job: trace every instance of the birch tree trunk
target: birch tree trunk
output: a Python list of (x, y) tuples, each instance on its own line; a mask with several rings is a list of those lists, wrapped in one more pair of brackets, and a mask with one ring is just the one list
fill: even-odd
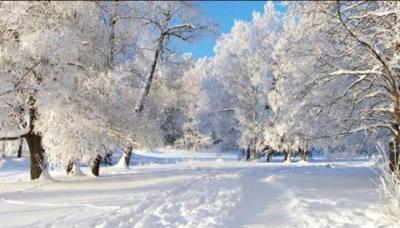
[(257, 141), (256, 136), (253, 140), (253, 145), (252, 156), (252, 160), (256, 160), (257, 158)]
[(109, 69), (112, 69), (114, 65), (115, 47), (115, 30), (116, 24), (118, 19), (116, 13), (119, 2), (114, 2), (111, 10), (110, 21), (109, 19), (110, 27), (108, 41), (109, 48), (108, 59), (108, 65)]

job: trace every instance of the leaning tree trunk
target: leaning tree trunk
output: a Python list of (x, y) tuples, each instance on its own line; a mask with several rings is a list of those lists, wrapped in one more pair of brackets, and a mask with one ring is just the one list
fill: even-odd
[(83, 174), (80, 169), (79, 161), (76, 159), (70, 159), (67, 164), (66, 169), (67, 175), (75, 175), (79, 176), (83, 175)]
[(67, 166), (66, 167), (66, 171), (67, 175), (73, 174), (72, 173), (75, 163), (76, 162), (72, 159), (71, 158), (68, 162)]
[(159, 37), (157, 49), (155, 51), (152, 64), (150, 70), (149, 74), (146, 79), (145, 83), (145, 87), (142, 90), (140, 94), (138, 102), (135, 108), (135, 112), (137, 112), (139, 113), (143, 111), (145, 99), (149, 92), (155, 72), (160, 53), (162, 52), (164, 39), (165, 34), (163, 32)]
[(97, 155), (97, 156), (93, 161), (91, 169), (92, 174), (95, 176), (99, 176), (100, 165), (102, 158), (100, 155)]

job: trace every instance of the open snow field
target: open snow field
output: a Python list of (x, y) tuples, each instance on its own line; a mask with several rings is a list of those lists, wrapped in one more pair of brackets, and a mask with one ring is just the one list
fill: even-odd
[[(52, 172), (53, 180), (29, 181), (27, 159), (6, 158), (0, 161), (0, 227), (230, 227), (397, 227), (389, 222), (383, 210), (383, 203), (377, 191), (378, 176), (372, 162), (364, 161), (335, 161), (331, 162), (317, 161), (289, 164), (274, 162), (270, 163), (258, 162), (240, 162), (230, 156), (220, 158), (213, 156), (173, 155), (153, 154), (138, 155), (133, 158), (136, 165), (127, 170), (118, 166), (102, 167), (101, 177), (83, 176), (68, 177), (60, 172)], [(84, 167), (83, 172), (88, 174), (88, 169)]]

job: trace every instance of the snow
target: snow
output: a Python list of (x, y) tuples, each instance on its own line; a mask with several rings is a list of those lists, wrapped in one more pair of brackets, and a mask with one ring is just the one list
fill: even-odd
[(127, 169), (118, 165), (101, 167), (101, 176), (96, 178), (89, 175), (89, 167), (80, 167), (85, 176), (67, 176), (60, 170), (50, 170), (52, 179), (29, 180), (29, 161), (25, 158), (5, 158), (0, 161), (0, 219), (2, 227), (308, 227), (386, 227), (395, 226), (385, 215), (385, 206), (377, 191), (378, 174), (373, 162), (364, 159), (327, 161), (321, 159), (308, 162), (286, 164), (279, 162), (240, 162), (231, 154), (195, 153), (160, 149), (153, 151), (136, 151), (132, 160), (136, 165)]

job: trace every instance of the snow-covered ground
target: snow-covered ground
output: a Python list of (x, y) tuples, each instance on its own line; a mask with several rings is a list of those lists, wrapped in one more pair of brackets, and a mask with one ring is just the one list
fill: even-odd
[[(58, 171), (52, 171), (53, 180), (28, 181), (28, 159), (7, 158), (0, 160), (0, 227), (231, 227), (396, 227), (396, 224), (390, 223), (383, 210), (383, 203), (377, 191), (378, 176), (373, 167), (373, 163), (364, 160), (327, 162), (321, 160), (304, 163), (291, 163), (239, 162), (234, 155), (217, 156), (207, 153), (164, 153), (155, 151), (136, 154), (133, 160), (136, 165), (127, 170), (118, 166), (102, 167), (101, 177), (83, 176), (68, 177)], [(83, 172), (88, 174), (88, 168), (82, 167)]]

